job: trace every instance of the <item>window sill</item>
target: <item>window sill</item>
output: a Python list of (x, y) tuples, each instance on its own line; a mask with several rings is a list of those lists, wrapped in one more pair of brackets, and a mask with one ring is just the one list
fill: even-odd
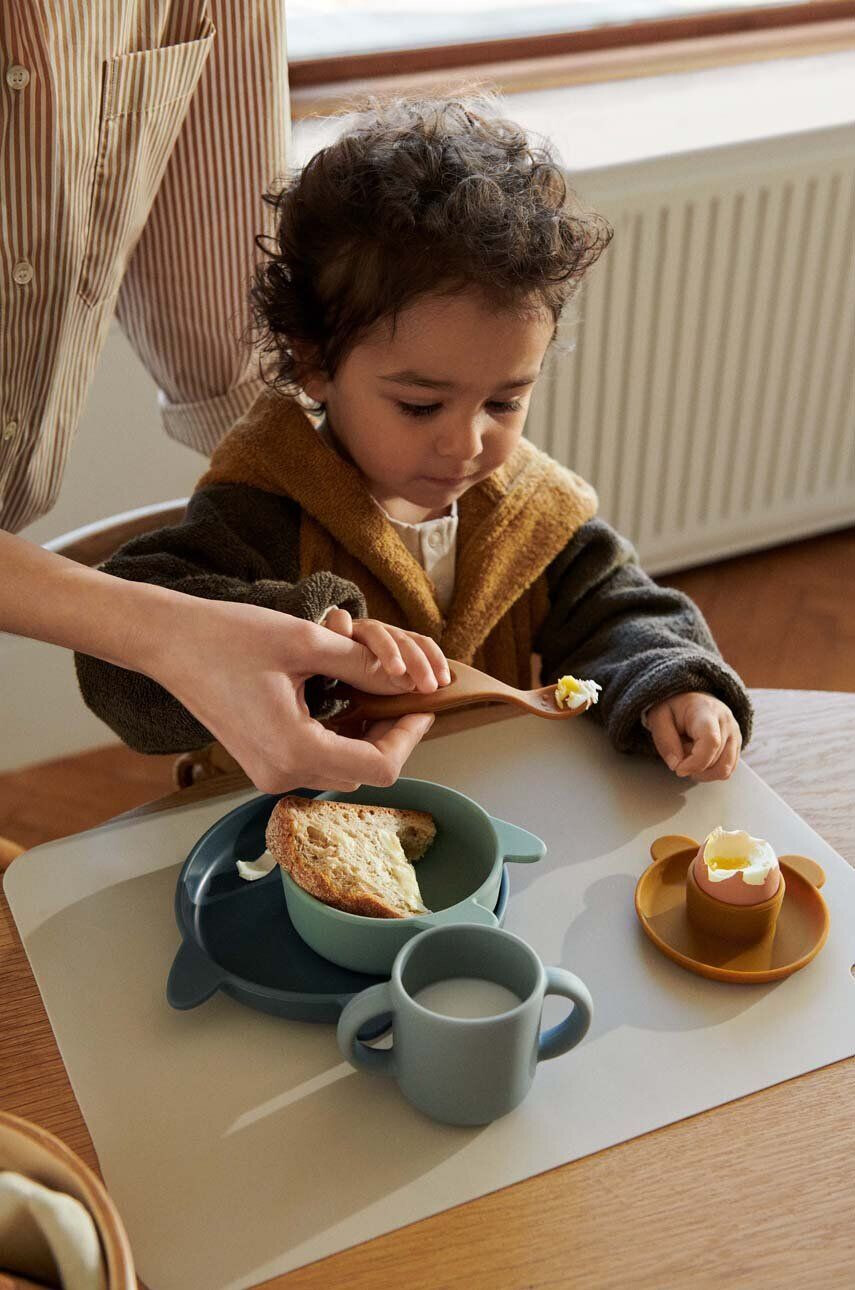
[(290, 96), (293, 120), (343, 111), (370, 96), (422, 93), (454, 93), (473, 86), (511, 94), (614, 81), (690, 73), (711, 68), (781, 59), (794, 59), (855, 49), (855, 20), (850, 19), (764, 30), (557, 56), (393, 76), (361, 79), (293, 89)]
[[(771, 61), (734, 64), (604, 83), (567, 85), (509, 94), (503, 106), (508, 115), (534, 133), (549, 136), (572, 174), (600, 172), (614, 166), (849, 125), (855, 123), (855, 46), (841, 52), (812, 54)], [(294, 123), (294, 163), (299, 166), (338, 135), (338, 118), (323, 116)]]

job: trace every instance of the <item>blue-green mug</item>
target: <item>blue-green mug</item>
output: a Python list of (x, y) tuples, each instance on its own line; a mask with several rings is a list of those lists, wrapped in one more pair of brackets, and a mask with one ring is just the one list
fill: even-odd
[[(343, 1055), (358, 1069), (395, 1078), (404, 1096), (418, 1109), (436, 1120), (455, 1125), (483, 1125), (510, 1112), (524, 1099), (531, 1086), (538, 1062), (565, 1054), (582, 1040), (592, 1020), (593, 1004), (587, 987), (572, 972), (547, 966), (524, 940), (502, 929), (472, 924), (437, 926), (414, 937), (397, 954), (389, 981), (361, 992), (343, 1009), (336, 1036)], [(393, 1040), (391, 1049), (370, 1048), (357, 1038), (364, 1025), (384, 1014), (392, 1014)], [(574, 1007), (565, 1020), (541, 1034), (542, 1003), (547, 993), (570, 998)]]

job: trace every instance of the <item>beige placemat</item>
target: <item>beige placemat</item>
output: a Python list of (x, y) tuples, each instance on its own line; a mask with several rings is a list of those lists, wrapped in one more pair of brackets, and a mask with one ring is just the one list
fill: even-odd
[[(483, 1129), (441, 1127), (409, 1108), (392, 1083), (352, 1071), (339, 1057), (332, 1027), (285, 1022), (249, 1010), (220, 995), (189, 1014), (170, 1011), (163, 991), (178, 940), (171, 904), (180, 863), (201, 832), (248, 794), (146, 817), (42, 847), (11, 867), (4, 886), (107, 1181), (128, 1229), (140, 1275), (153, 1290), (236, 1290), (513, 1182), (855, 1053), (852, 964), (855, 959), (855, 872), (744, 765), (728, 784), (686, 786), (655, 763), (616, 755), (595, 726), (580, 720), (567, 727), (530, 718), (459, 734), (420, 746), (408, 765), (408, 774), (440, 780), (472, 795), (493, 813), (542, 835), (550, 851), (540, 865), (512, 867), (508, 927), (532, 943), (547, 963), (563, 964), (585, 979), (594, 996), (596, 1013), (590, 1036), (573, 1054), (540, 1066), (532, 1094), (515, 1113)], [(693, 976), (659, 955), (636, 924), (632, 896), (652, 839), (667, 831), (702, 836), (718, 823), (768, 838), (779, 853), (803, 852), (823, 864), (832, 923), (827, 947), (808, 968), (775, 986), (724, 986)], [(544, 1019), (555, 1020), (562, 1005), (550, 999)]]

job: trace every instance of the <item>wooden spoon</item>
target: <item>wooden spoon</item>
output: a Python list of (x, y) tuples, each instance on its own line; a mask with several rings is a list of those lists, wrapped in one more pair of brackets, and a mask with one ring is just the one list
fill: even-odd
[(410, 692), (394, 695), (372, 695), (343, 686), (335, 693), (349, 700), (349, 707), (334, 719), (337, 725), (396, 718), (409, 713), (443, 712), (488, 702), (511, 703), (529, 713), (550, 719), (564, 719), (577, 716), (591, 706), (587, 702), (575, 708), (561, 708), (555, 701), (555, 684), (527, 691), (510, 686), (471, 666), (448, 660), (452, 682), (430, 693)]

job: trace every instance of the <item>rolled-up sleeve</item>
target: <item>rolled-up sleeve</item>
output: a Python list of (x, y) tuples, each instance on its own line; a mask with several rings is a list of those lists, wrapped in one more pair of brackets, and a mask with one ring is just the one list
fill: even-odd
[(209, 454), (232, 424), (247, 410), (261, 389), (257, 358), (246, 338), (249, 324), (248, 289), (258, 254), (254, 237), (270, 230), (270, 217), (261, 196), (285, 171), (289, 140), (289, 116), (284, 3), (280, 0), (256, 0), (236, 6), (229, 0), (214, 0), (209, 9), (217, 33), (212, 50), (166, 170), (144, 230), (129, 263), (119, 295), (117, 317), (135, 349), (160, 387), (160, 407), (168, 435), (203, 454)]

